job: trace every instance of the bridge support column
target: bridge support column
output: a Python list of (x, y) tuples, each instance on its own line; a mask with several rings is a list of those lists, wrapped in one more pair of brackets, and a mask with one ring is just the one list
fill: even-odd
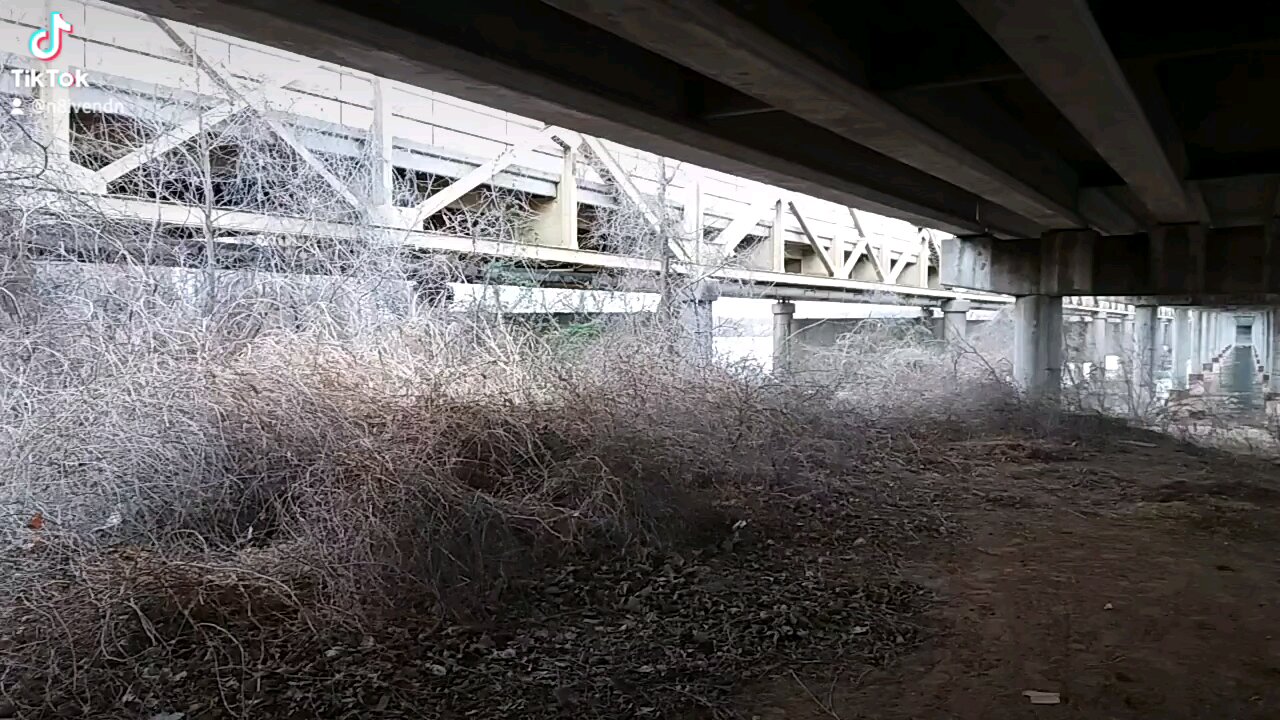
[(1216, 323), (1216, 313), (1211, 310), (1202, 311), (1203, 323), (1203, 328), (1200, 339), (1201, 353), (1201, 372), (1210, 374), (1213, 370)]
[(1133, 342), (1128, 351), (1128, 365), (1132, 391), (1140, 405), (1154, 396), (1155, 376), (1159, 354), (1160, 332), (1160, 323), (1157, 306), (1139, 306), (1135, 308)]
[(791, 365), (791, 357), (793, 328), (795, 309), (794, 302), (775, 302), (772, 307), (773, 317), (772, 340), (772, 370), (775, 374), (788, 372)]
[[(1275, 367), (1269, 367), (1268, 383), (1264, 389), (1264, 399), (1265, 408), (1268, 418), (1280, 418), (1280, 371)], [(1270, 313), (1269, 334), (1274, 363), (1276, 359), (1274, 353), (1280, 351), (1280, 322), (1276, 314), (1280, 314), (1280, 309), (1272, 309)]]
[(1062, 300), (1060, 296), (1028, 295), (1015, 298), (1014, 378), (1018, 386), (1031, 397), (1055, 403), (1061, 395), (1062, 346), (1063, 327)]
[(1264, 343), (1265, 352), (1264, 363), (1264, 381), (1269, 383), (1276, 370), (1275, 366), (1277, 347), (1275, 343), (1276, 326), (1276, 311), (1273, 309), (1262, 312), (1262, 316), (1265, 320)]
[(690, 343), (689, 349), (692, 357), (699, 363), (709, 362), (714, 354), (714, 317), (713, 308), (714, 302), (719, 296), (719, 287), (715, 282), (700, 280), (679, 294), (675, 300), (677, 315), (680, 326)]
[(557, 185), (556, 196), (552, 199), (535, 204), (535, 215), (533, 223), (533, 231), (538, 237), (540, 244), (574, 249), (578, 248), (578, 190), (576, 178), (576, 168), (577, 152), (571, 148), (564, 150), (563, 164), (561, 178)]
[(1260, 312), (1254, 314), (1250, 326), (1250, 346), (1253, 369), (1259, 380), (1264, 372), (1265, 358), (1265, 314)]
[(950, 344), (967, 342), (967, 314), (972, 302), (957, 299), (945, 301), (941, 306), (942, 315), (936, 327), (938, 339)]
[(1202, 310), (1190, 310), (1191, 326), (1189, 341), (1190, 350), (1188, 383), (1189, 387), (1202, 379), (1204, 357), (1203, 353), (1205, 314)]
[(1191, 352), (1191, 325), (1190, 310), (1183, 308), (1177, 308), (1172, 324), (1172, 365), (1171, 369), (1172, 387), (1177, 390), (1186, 390), (1188, 386), (1188, 365)]
[(1271, 313), (1265, 310), (1257, 313), (1255, 320), (1255, 349), (1260, 373), (1265, 376), (1270, 365), (1270, 342), (1272, 334), (1270, 327)]
[(1105, 380), (1106, 364), (1108, 353), (1107, 330), (1107, 314), (1099, 313), (1092, 318), (1090, 328), (1090, 353), (1092, 361), (1095, 365), (1094, 372), (1098, 380)]

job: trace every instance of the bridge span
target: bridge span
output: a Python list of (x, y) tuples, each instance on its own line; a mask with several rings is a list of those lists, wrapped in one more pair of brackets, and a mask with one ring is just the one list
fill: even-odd
[[(94, 2), (72, 3), (65, 10), (83, 19), (68, 56), (123, 88), (164, 85), (166, 92), (209, 86), (236, 109), (268, 102), (277, 127), (304, 156), (372, 153), (382, 161), (368, 193), (335, 183), (332, 189), (377, 222), (362, 224), (425, 249), (528, 260), (548, 283), (582, 270), (656, 270), (660, 261), (582, 247), (580, 208), (630, 202), (651, 224), (675, 210), (684, 233), (668, 257), (689, 276), (713, 274), (747, 294), (784, 301), (800, 298), (859, 301), (868, 293), (890, 292), (923, 306), (1016, 303), (1018, 377), (1030, 390), (1055, 390), (1061, 370), (1060, 318), (1078, 296), (1121, 298), (1136, 321), (1136, 344), (1151, 349), (1165, 306), (1202, 307), (1184, 320), (1188, 327), (1208, 326), (1222, 309), (1267, 317), (1280, 294), (1272, 246), (1280, 187), (1280, 137), (1266, 120), (1276, 84), (1280, 28), (1272, 20), (1224, 10), (1208, 17), (1159, 12), (1155, 6), (1038, 0), (915, 0), (862, 4), (856, 28), (839, 21), (840, 5), (773, 1), (485, 0), (446, 6), (336, 0), (123, 0), (122, 5), (185, 25), (164, 23)], [(465, 201), (478, 187), (505, 183), (537, 197), (536, 242), (504, 243), (432, 232), (424, 218)], [(159, 212), (165, 224), (191, 223), (184, 209), (120, 197), (110, 186), (155, 153), (144, 146), (92, 166), (69, 163), (84, 191), (111, 197), (101, 206), (135, 220)], [(221, 228), (229, 238), (266, 232), (352, 234), (342, 221), (302, 228), (290, 219), (227, 211)], [(956, 235), (868, 233), (851, 207)], [(44, 2), (20, 0), (6, 18), (13, 47), (43, 22)], [(654, 173), (639, 166), (664, 158), (687, 162), (691, 171), (669, 183), (675, 198), (655, 204)], [(416, 189), (407, 203), (395, 197), (395, 180), (408, 171), (451, 181)], [(74, 140), (69, 117), (41, 119), (70, 161)]]

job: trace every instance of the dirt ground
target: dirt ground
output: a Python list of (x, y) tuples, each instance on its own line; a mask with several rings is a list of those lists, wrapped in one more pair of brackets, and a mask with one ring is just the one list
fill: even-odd
[[(718, 516), (705, 527), (733, 529), (673, 550), (590, 554), (513, 582), (492, 617), (442, 624), (428, 613), (406, 614), (402, 622), (366, 636), (284, 623), (276, 639), (242, 651), (239, 641), (216, 644), (227, 632), (164, 648), (142, 642), (134, 665), (98, 669), (90, 694), (68, 695), (65, 682), (45, 689), (40, 668), (29, 669), (7, 686), (0, 661), (0, 718), (334, 718), (544, 718), (889, 719), (1204, 719), (1280, 718), (1280, 466), (1271, 460), (1182, 444), (1171, 438), (1105, 424), (965, 437), (903, 438), (849, 464), (854, 483), (834, 476), (828, 492), (791, 495), (781, 486), (761, 504), (757, 491), (729, 509), (753, 520), (745, 524)], [(263, 627), (250, 615), (234, 631), (247, 639)], [(98, 678), (127, 683), (129, 700), (121, 699)], [(1055, 704), (1033, 704), (1024, 692), (1054, 693)], [(120, 557), (138, 568), (147, 555)]]
[[(972, 532), (965, 541), (930, 546), (904, 571), (916, 581), (936, 589), (943, 601), (928, 619), (936, 633), (919, 649), (886, 670), (816, 667), (807, 675), (789, 673), (742, 695), (739, 712), (747, 718), (954, 718), (991, 720), (1021, 718), (1280, 718), (1280, 467), (1264, 460), (1243, 459), (1178, 445), (1169, 439), (1147, 436), (1108, 442), (1109, 447), (1088, 449), (1067, 443), (1045, 445), (984, 443), (979, 447), (956, 447), (962, 467), (967, 455), (999, 458), (975, 471), (973, 486), (954, 499)], [(1059, 704), (1032, 704), (1024, 690), (1058, 693)]]

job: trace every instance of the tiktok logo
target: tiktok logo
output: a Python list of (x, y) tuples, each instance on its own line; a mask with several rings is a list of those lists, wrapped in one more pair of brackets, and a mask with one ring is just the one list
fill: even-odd
[(38, 30), (31, 35), (29, 42), (29, 50), (32, 56), (42, 61), (51, 61), (58, 57), (63, 48), (63, 33), (70, 34), (74, 32), (72, 24), (65, 20), (60, 12), (53, 12), (50, 17), (49, 28)]

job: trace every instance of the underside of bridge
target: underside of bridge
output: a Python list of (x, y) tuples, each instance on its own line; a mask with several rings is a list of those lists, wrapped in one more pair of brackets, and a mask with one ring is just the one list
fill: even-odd
[(666, 155), (950, 231), (941, 262), (944, 284), (1019, 295), (1021, 377), (1029, 384), (1055, 385), (1059, 351), (1041, 335), (1058, 327), (1062, 295), (1126, 295), (1139, 305), (1269, 305), (1280, 301), (1280, 253), (1274, 241), (1280, 204), (1280, 16), (1234, 0), (1215, 3), (1212, 12), (1171, 12), (1164, 3), (1069, 0), (878, 0), (855, 4), (830, 0), (498, 0), (409, 4), (388, 0), (122, 0), (137, 9), (428, 87)]
[(124, 5), (429, 87), (652, 150), (964, 234), (1027, 239), (1051, 230), (1092, 228), (1105, 235), (1138, 233), (1168, 223), (1237, 229), (1231, 240), (1257, 236), (1276, 213), (1280, 176), (1280, 125), (1270, 121), (1280, 87), (1280, 18), (1218, 3), (1212, 13), (1169, 13), (1163, 4), (1033, 0), (900, 0), (859, 3), (851, 16), (847, 2), (764, 0), (473, 0), (463, 3), (408, 4), (389, 0), (125, 0)]

